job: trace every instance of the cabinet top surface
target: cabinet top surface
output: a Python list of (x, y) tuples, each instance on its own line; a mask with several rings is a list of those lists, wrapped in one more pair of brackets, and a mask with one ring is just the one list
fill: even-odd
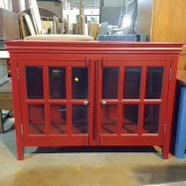
[(33, 53), (42, 53), (42, 51), (54, 53), (64, 53), (69, 51), (73, 52), (90, 53), (96, 53), (94, 52), (101, 53), (105, 53), (105, 51), (112, 53), (131, 52), (131, 53), (140, 52), (152, 52), (175, 53), (179, 54), (181, 52), (183, 44), (175, 43), (163, 43), (141, 42), (116, 42), (84, 41), (68, 41), (35, 41), (26, 41), (14, 40), (12, 41), (8, 41), (6, 42), (7, 48), (9, 52), (20, 53), (30, 52)]

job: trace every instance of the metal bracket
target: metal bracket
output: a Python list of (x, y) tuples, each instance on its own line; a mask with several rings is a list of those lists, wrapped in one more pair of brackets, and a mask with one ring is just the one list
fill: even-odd
[(167, 123), (165, 123), (164, 126), (164, 135), (166, 133), (167, 125)]
[(17, 80), (19, 80), (20, 79), (19, 74), (19, 68), (15, 69), (17, 70)]
[(169, 82), (172, 78), (172, 68), (170, 68), (169, 77)]
[(23, 123), (22, 125), (21, 123), (21, 133), (23, 136), (24, 132)]

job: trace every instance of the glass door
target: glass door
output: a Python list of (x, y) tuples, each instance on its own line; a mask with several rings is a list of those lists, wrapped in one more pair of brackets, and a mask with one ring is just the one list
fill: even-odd
[(97, 91), (97, 124), (98, 132), (97, 139), (101, 145), (130, 145), (134, 144), (139, 145), (147, 145), (152, 143), (159, 143), (163, 138), (164, 118), (166, 111), (166, 94), (168, 86), (169, 68), (169, 63), (163, 62), (156, 62), (142, 61), (136, 62), (135, 60), (129, 61), (120, 57), (117, 58), (111, 57), (109, 58), (105, 58), (104, 61), (97, 64), (98, 76), (97, 76), (99, 83)]
[(55, 145), (59, 144), (68, 146), (75, 145), (87, 145), (91, 138), (92, 133), (91, 128), (93, 124), (93, 96), (94, 91), (90, 91), (93, 85), (92, 81), (93, 75), (91, 71), (91, 64), (87, 61), (85, 57), (74, 58), (72, 57), (65, 57), (60, 60), (49, 62), (51, 61), (36, 61), (38, 62), (29, 61), (21, 63), (21, 73), (23, 76), (21, 79), (21, 86), (23, 90), (20, 92), (25, 92), (22, 96), (22, 105), (24, 116), (24, 120), (26, 124), (24, 129), (24, 133), (27, 139), (30, 139), (36, 137), (40, 139), (45, 138), (47, 144), (47, 139), (56, 140), (52, 143)]

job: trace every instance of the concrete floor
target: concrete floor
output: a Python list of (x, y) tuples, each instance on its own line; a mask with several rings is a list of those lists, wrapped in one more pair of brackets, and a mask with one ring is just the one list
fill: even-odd
[(6, 133), (0, 136), (0, 186), (79, 186), (128, 186), (151, 185), (175, 185), (179, 186), (186, 185), (186, 161), (178, 161), (173, 157), (168, 160), (163, 160), (157, 152), (119, 152), (121, 151), (113, 152), (87, 152), (67, 151), (51, 153), (44, 153), (35, 149), (29, 150), (26, 151), (26, 156), (24, 161), (17, 161), (16, 156), (15, 131), (12, 126), (13, 120), (11, 119), (5, 124)]

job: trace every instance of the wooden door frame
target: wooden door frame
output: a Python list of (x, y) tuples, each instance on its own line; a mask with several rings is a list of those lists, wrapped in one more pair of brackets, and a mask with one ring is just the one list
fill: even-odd
[[(96, 102), (97, 106), (96, 108), (97, 112), (97, 117), (96, 126), (98, 129), (97, 134), (98, 132), (97, 138), (98, 144), (102, 146), (109, 146), (114, 145), (112, 146), (133, 145), (163, 145), (164, 129), (167, 122), (166, 119), (167, 101), (167, 97), (166, 92), (168, 92), (169, 79), (170, 67), (170, 61), (164, 60), (161, 56), (153, 58), (152, 57), (152, 61), (148, 60), (147, 62), (145, 56), (137, 56), (132, 58), (134, 59), (127, 60), (127, 56), (122, 56), (115, 58), (112, 56), (108, 56), (103, 58), (97, 64), (96, 69), (98, 72), (96, 79), (100, 82), (97, 91), (97, 98)], [(109, 103), (114, 104), (112, 103), (118, 104), (119, 116), (119, 131), (121, 130), (122, 110), (122, 106), (124, 103), (129, 104), (139, 104), (139, 135), (127, 135), (123, 136), (120, 132), (118, 132), (117, 137), (109, 135), (103, 137), (106, 139), (104, 140), (101, 134), (101, 127), (100, 129), (101, 121), (101, 105), (100, 107), (101, 100), (104, 100), (101, 95), (102, 83), (103, 82), (102, 77), (102, 70), (104, 66), (109, 67), (116, 67), (120, 68), (120, 72), (121, 76), (119, 76), (120, 87), (118, 100), (109, 100)], [(123, 88), (124, 74), (124, 67), (142, 67), (141, 82), (141, 92), (139, 101), (134, 101), (130, 102), (130, 100), (126, 100), (122, 99), (124, 87)], [(159, 101), (151, 99), (145, 99), (146, 86), (147, 68), (151, 67), (164, 67), (165, 71), (164, 72), (162, 88), (162, 97)], [(158, 104), (163, 111), (160, 115), (160, 121), (159, 123), (160, 131), (159, 135), (143, 135), (142, 128), (143, 130), (144, 112), (144, 105), (148, 105), (146, 104), (151, 105)], [(138, 62), (140, 59), (140, 63)]]
[[(24, 124), (24, 137), (25, 145), (32, 146), (36, 145), (37, 146), (79, 146), (83, 145), (84, 146), (91, 145), (95, 144), (95, 140), (93, 139), (94, 131), (93, 132), (94, 126), (93, 127), (94, 117), (94, 91), (90, 91), (92, 89), (94, 90), (94, 79), (95, 71), (94, 64), (90, 62), (90, 58), (83, 57), (79, 57), (66, 56), (60, 55), (58, 59), (57, 56), (53, 61), (49, 60), (41, 60), (37, 55), (37, 59), (32, 59), (21, 61), (19, 61), (19, 70), (21, 75), (20, 82), (20, 92), (22, 93), (21, 97), (22, 113), (23, 121), (27, 121)], [(89, 93), (88, 97), (89, 103), (89, 117), (88, 134), (82, 135), (76, 135), (72, 134), (72, 105), (84, 105), (84, 99), (76, 100), (72, 99), (72, 88), (70, 87), (72, 84), (72, 68), (77, 67), (83, 68), (86, 67), (88, 68), (88, 89)], [(25, 66), (42, 66), (43, 70), (44, 90), (44, 96), (43, 100), (35, 100), (27, 99), (26, 77)], [(49, 97), (49, 78), (48, 67), (65, 67), (67, 70), (66, 78), (67, 88), (67, 96), (66, 100), (51, 100)], [(69, 136), (59, 136), (55, 135), (51, 136), (50, 123), (50, 114), (49, 110), (50, 108), (50, 104), (64, 104), (68, 107), (67, 122), (69, 127), (68, 130)], [(45, 111), (46, 119), (45, 117), (46, 127), (46, 136), (38, 135), (29, 135), (28, 129), (28, 125), (25, 124), (30, 122), (28, 122), (28, 112), (26, 104), (43, 104), (45, 107)], [(66, 61), (66, 62), (61, 63), (61, 60)]]

